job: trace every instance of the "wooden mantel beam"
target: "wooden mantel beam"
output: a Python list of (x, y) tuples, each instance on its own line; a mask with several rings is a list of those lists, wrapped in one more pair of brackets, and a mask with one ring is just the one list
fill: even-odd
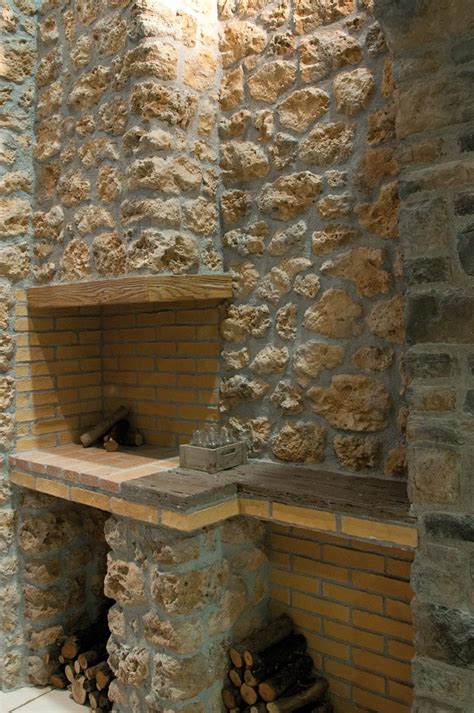
[(43, 286), (32, 287), (27, 290), (28, 305), (33, 309), (122, 304), (193, 301), (226, 299), (232, 297), (232, 280), (229, 274), (211, 275), (170, 275), (166, 276), (150, 275), (137, 275), (72, 283), (62, 283)]

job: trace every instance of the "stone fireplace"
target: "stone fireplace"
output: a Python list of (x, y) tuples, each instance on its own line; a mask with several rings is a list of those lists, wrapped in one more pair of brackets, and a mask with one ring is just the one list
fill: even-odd
[[(464, 0), (441, 4), (431, 0), (84, 0), (11, 3), (1, 9), (0, 120), (6, 136), (0, 140), (0, 526), (2, 624), (0, 677), (5, 688), (48, 684), (55, 639), (94, 618), (107, 597), (113, 603), (109, 616), (114, 710), (124, 713), (211, 713), (221, 710), (220, 690), (226, 675), (226, 648), (281, 612), (289, 613), (306, 638), (315, 666), (328, 680), (336, 713), (471, 713), (474, 690), (472, 427), (473, 405), (473, 193), (472, 10)], [(176, 454), (197, 427), (220, 421), (249, 442), (251, 463), (216, 476), (180, 470)], [(124, 402), (143, 435), (146, 446), (111, 454), (78, 446), (81, 433)]]

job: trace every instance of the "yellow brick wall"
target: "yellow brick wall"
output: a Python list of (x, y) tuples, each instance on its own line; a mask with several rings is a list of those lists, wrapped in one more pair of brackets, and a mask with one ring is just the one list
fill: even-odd
[(413, 594), (409, 583), (410, 571), (413, 555), (409, 552), (320, 534), (302, 529), (273, 525), (271, 537), (272, 587), (272, 613), (288, 612), (305, 635), (317, 666), (329, 680), (336, 713), (409, 713), (412, 694), (410, 662), (413, 655), (413, 635), (410, 604)]
[(17, 383), (16, 391), (17, 446), (19, 450), (77, 442), (80, 434), (103, 416), (123, 403), (131, 409), (131, 421), (143, 431), (148, 444), (171, 447), (188, 440), (192, 431), (204, 422), (217, 420), (219, 353), (219, 309), (217, 303), (188, 303), (164, 305), (136, 305), (124, 307), (62, 309), (29, 313), (24, 291), (17, 291), (16, 350)]
[(131, 408), (133, 424), (143, 431), (148, 443), (166, 447), (172, 447), (188, 441), (192, 432), (206, 421), (216, 421), (218, 416), (217, 410), (219, 375), (219, 310), (217, 304), (202, 303), (192, 305), (171, 305), (166, 308), (155, 306), (142, 307), (138, 312), (136, 308), (106, 308), (103, 317), (103, 371), (104, 409), (109, 412), (123, 403)]

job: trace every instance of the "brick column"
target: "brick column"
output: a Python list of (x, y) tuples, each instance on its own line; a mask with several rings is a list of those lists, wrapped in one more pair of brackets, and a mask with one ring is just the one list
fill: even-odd
[(400, 222), (408, 286), (407, 303), (408, 375), (411, 382), (410, 413), (408, 423), (409, 457), (409, 491), (414, 511), (419, 517), (420, 544), (411, 579), (415, 590), (416, 657), (414, 663), (415, 713), (469, 713), (474, 701), (474, 611), (473, 607), (474, 517), (472, 478), (474, 458), (473, 400), (474, 284), (473, 182), (474, 98), (472, 79), (474, 8), (462, 0), (377, 0), (376, 8), (394, 56), (399, 154), (402, 171), (400, 186), (401, 203)]
[(230, 641), (239, 639), (263, 623), (267, 609), (268, 569), (264, 541), (266, 529), (263, 525), (250, 519), (236, 518), (218, 526), (187, 535), (118, 518), (110, 518), (106, 525), (106, 537), (111, 549), (105, 583), (105, 594), (117, 601), (110, 611), (111, 636), (108, 647), (111, 665), (117, 677), (111, 688), (115, 711), (122, 713), (154, 713), (159, 711), (191, 713), (218, 713), (221, 709), (220, 692), (227, 668), (227, 649)]

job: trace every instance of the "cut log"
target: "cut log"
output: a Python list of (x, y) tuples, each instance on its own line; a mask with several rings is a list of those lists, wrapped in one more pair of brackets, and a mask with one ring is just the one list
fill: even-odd
[(114, 677), (112, 671), (104, 669), (97, 672), (96, 679), (96, 684), (98, 691), (102, 691), (107, 688), (110, 683)]
[(91, 679), (95, 680), (99, 672), (109, 672), (110, 670), (109, 666), (107, 661), (102, 661), (95, 665), (84, 670), (84, 674), (87, 679), (91, 680)]
[(243, 683), (240, 688), (240, 693), (243, 700), (249, 705), (254, 705), (257, 701), (258, 697), (257, 690), (245, 683)]
[(288, 697), (280, 698), (274, 702), (267, 703), (267, 707), (268, 713), (291, 713), (308, 704), (313, 703), (320, 702), (326, 693), (329, 686), (328, 682), (324, 677), (319, 678), (307, 689)]
[(119, 447), (119, 443), (109, 436), (105, 436), (104, 439), (104, 449), (108, 452), (114, 452), (118, 451)]
[[(305, 654), (307, 647), (306, 638), (301, 634), (292, 634), (276, 644), (261, 652), (253, 654), (254, 664), (249, 670), (257, 683), (261, 682), (270, 676), (274, 672), (280, 668), (290, 663), (295, 659), (300, 658)], [(249, 684), (251, 680), (245, 679)]]
[(80, 439), (83, 447), (90, 447), (109, 432), (114, 425), (128, 416), (128, 408), (122, 406), (91, 429), (80, 436)]
[(244, 682), (253, 687), (256, 687), (260, 681), (254, 674), (251, 669), (246, 669), (244, 672)]
[(239, 689), (231, 685), (223, 688), (221, 695), (223, 703), (227, 710), (231, 710), (236, 708), (240, 708), (242, 702), (242, 698)]
[(84, 686), (82, 679), (76, 679), (72, 684), (71, 692), (74, 701), (79, 704), (84, 705), (87, 699), (88, 692)]
[(69, 663), (65, 665), (64, 669), (64, 673), (67, 679), (70, 683), (74, 682), (76, 678), (75, 672), (72, 663)]
[(64, 674), (65, 673), (57, 672), (59, 673), (52, 674), (50, 678), (50, 682), (53, 687), (60, 689), (67, 689), (68, 680)]
[(244, 664), (243, 653), (245, 649), (245, 642), (242, 642), (242, 644), (237, 644), (230, 648), (228, 652), (231, 660), (233, 664), (236, 668), (242, 668)]
[(240, 669), (234, 668), (229, 671), (228, 675), (230, 680), (233, 684), (239, 688), (242, 684), (244, 682), (243, 677), (243, 669)]
[(267, 709), (266, 704), (260, 702), (255, 705), (250, 707), (250, 709), (249, 713), (266, 713)]
[(98, 648), (93, 648), (78, 655), (77, 660), (81, 670), (84, 670), (101, 661), (105, 658), (106, 654), (105, 646)]
[(313, 665), (311, 658), (309, 656), (305, 656), (300, 659), (293, 662), (281, 669), (269, 679), (258, 685), (258, 693), (265, 702), (272, 702), (279, 698), (288, 688), (297, 682), (299, 678), (304, 677), (312, 669)]
[(265, 627), (246, 639), (244, 643), (243, 656), (246, 665), (250, 668), (254, 665), (254, 655), (255, 655), (267, 649), (293, 633), (294, 629), (294, 625), (290, 617), (286, 613), (280, 616)]

